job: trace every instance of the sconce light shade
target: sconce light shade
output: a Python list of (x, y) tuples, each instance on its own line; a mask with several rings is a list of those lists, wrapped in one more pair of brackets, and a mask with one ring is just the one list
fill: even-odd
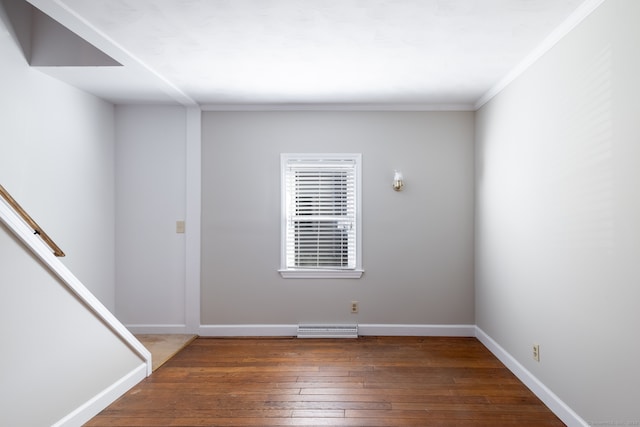
[(403, 176), (401, 172), (397, 171), (395, 171), (393, 181), (393, 189), (396, 191), (401, 191), (404, 186)]

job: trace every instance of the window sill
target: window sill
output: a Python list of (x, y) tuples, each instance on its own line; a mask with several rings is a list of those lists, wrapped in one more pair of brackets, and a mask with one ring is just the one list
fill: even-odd
[(300, 278), (317, 279), (359, 279), (365, 271), (357, 268), (356, 270), (279, 270), (280, 275), (285, 279), (292, 278), (296, 279)]

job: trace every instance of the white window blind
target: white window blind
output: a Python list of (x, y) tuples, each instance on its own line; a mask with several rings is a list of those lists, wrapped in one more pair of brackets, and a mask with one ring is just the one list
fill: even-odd
[(358, 268), (357, 244), (358, 238), (358, 200), (357, 196), (358, 158), (352, 155), (324, 157), (317, 155), (302, 158), (283, 155), (284, 215), (284, 269), (291, 270), (354, 270)]

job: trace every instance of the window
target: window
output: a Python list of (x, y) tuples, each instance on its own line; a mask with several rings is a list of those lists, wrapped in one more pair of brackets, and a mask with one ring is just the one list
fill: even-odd
[(280, 273), (286, 278), (359, 278), (362, 274), (360, 246), (361, 239), (360, 208), (361, 154), (281, 154), (282, 217), (282, 248)]

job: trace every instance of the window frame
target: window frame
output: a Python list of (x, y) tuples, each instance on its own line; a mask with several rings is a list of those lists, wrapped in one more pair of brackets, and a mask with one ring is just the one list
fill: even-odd
[[(324, 279), (339, 278), (360, 278), (364, 271), (362, 267), (362, 222), (361, 218), (362, 160), (362, 155), (358, 153), (281, 153), (281, 169), (280, 173), (281, 185), (281, 265), (278, 271), (283, 278), (320, 278)], [(287, 267), (287, 168), (292, 161), (307, 162), (323, 162), (350, 161), (354, 163), (355, 181), (355, 268), (299, 268)]]

